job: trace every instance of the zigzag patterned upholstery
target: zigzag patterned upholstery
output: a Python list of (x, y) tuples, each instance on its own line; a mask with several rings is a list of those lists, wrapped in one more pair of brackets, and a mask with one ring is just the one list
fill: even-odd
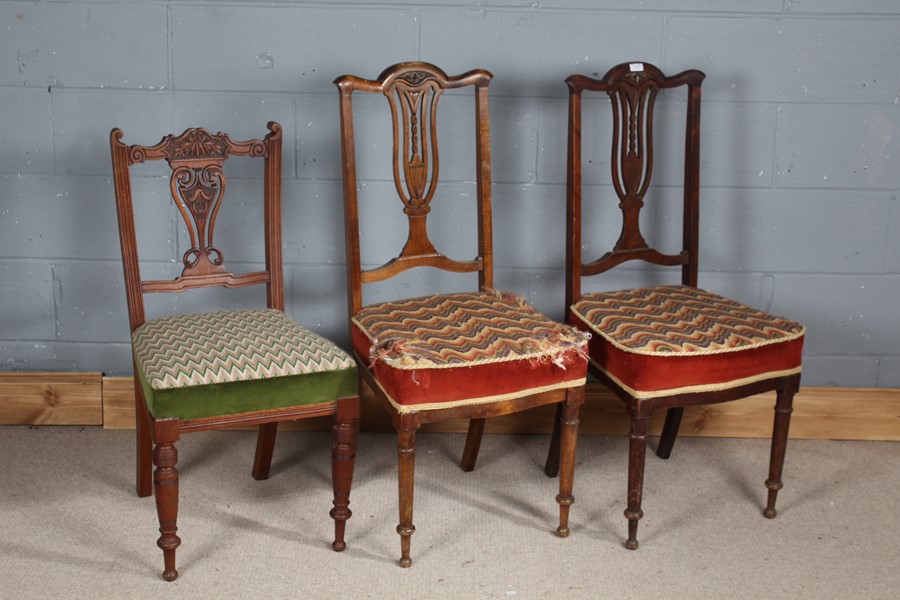
[[(123, 144), (124, 133), (116, 128), (109, 133), (125, 288), (135, 368), (136, 489), (139, 496), (155, 495), (160, 535), (156, 545), (163, 551), (165, 581), (177, 580), (179, 480), (177, 443), (186, 433), (250, 426), (259, 426), (252, 474), (257, 481), (269, 478), (279, 422), (333, 416), (331, 448), (333, 551), (346, 549), (345, 534), (358, 434), (359, 404), (356, 362), (330, 342), (301, 327), (285, 314), (281, 187), (283, 158), (281, 125), (271, 121), (265, 138), (239, 141), (222, 132), (212, 134), (203, 128), (189, 128), (179, 135), (165, 135), (155, 146)], [(171, 169), (168, 181), (170, 208), (181, 216), (190, 244), (183, 247), (180, 270), (163, 278), (142, 280), (132, 186), (132, 167), (152, 161), (166, 161)], [(235, 240), (253, 234), (225, 230), (215, 239), (215, 223), (221, 210), (237, 204), (225, 199), (227, 160), (240, 156), (257, 165), (263, 178), (241, 192), (261, 191), (262, 205), (259, 239), (263, 247), (264, 263), (249, 261), (255, 270), (232, 272), (230, 266), (240, 266), (240, 256), (226, 266), (224, 247), (229, 256)], [(250, 286), (264, 287), (266, 309), (186, 314), (147, 321), (144, 294), (177, 294), (198, 289), (238, 289)], [(219, 292), (207, 297), (208, 302), (221, 302)]]
[[(177, 315), (151, 320), (136, 329), (132, 337), (134, 353), (151, 414), (157, 418), (175, 416), (186, 418), (233, 414), (238, 408), (232, 403), (248, 397), (254, 410), (316, 403), (355, 393), (356, 364), (349, 355), (331, 342), (302, 327), (281, 311), (274, 309), (260, 309)], [(248, 387), (255, 384), (260, 394), (248, 393)]]
[(352, 318), (353, 348), (363, 361), (373, 365), (378, 382), (399, 411), (444, 408), (457, 405), (491, 402), (524, 394), (584, 385), (586, 377), (585, 354), (589, 335), (569, 326), (552, 321), (522, 299), (506, 292), (485, 291), (481, 292), (436, 295), (377, 304), (365, 307)]
[(721, 390), (764, 379), (800, 372), (805, 328), (797, 322), (772, 315), (707, 291), (687, 286), (675, 285), (585, 295), (570, 308), (576, 326), (593, 334), (590, 344), (591, 362), (638, 399), (677, 393)]

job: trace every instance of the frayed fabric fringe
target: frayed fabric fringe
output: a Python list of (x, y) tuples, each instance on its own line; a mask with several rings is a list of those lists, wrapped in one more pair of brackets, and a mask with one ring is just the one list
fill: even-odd
[[(395, 368), (403, 369), (454, 368), (520, 360), (526, 360), (535, 368), (540, 364), (549, 361), (565, 371), (565, 357), (574, 352), (580, 359), (588, 361), (587, 344), (591, 334), (568, 325), (559, 324), (551, 331), (542, 332), (533, 337), (526, 336), (504, 340), (494, 356), (477, 358), (470, 361), (461, 360), (449, 362), (440, 358), (437, 352), (431, 349), (428, 339), (419, 340), (401, 337), (393, 337), (373, 340), (369, 355), (371, 366), (380, 360)], [(538, 312), (522, 296), (509, 292), (486, 288), (482, 290), (501, 301), (531, 313)]]

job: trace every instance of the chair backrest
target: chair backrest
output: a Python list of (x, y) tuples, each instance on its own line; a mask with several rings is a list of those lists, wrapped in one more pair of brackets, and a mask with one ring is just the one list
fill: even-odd
[[(122, 144), (123, 132), (117, 127), (110, 132), (110, 140), (119, 230), (130, 322), (132, 332), (146, 321), (142, 294), (158, 292), (176, 293), (196, 288), (215, 286), (232, 288), (261, 284), (267, 285), (267, 302), (269, 307), (284, 310), (284, 291), (281, 240), (281, 155), (282, 130), (279, 123), (269, 122), (266, 138), (238, 142), (221, 132), (214, 135), (202, 128), (189, 128), (179, 135), (167, 135), (158, 144), (151, 146)], [(167, 161), (172, 171), (169, 183), (171, 197), (182, 216), (190, 237), (190, 248), (183, 255), (183, 271), (172, 280), (142, 280), (140, 273), (131, 185), (131, 167), (136, 164), (163, 159)], [(265, 271), (234, 274), (226, 268), (222, 251), (215, 245), (214, 236), (216, 220), (224, 201), (226, 179), (222, 168), (225, 161), (233, 155), (264, 159), (264, 209)]]
[[(647, 63), (624, 63), (610, 69), (601, 80), (574, 74), (565, 80), (569, 90), (569, 104), (567, 178), (567, 280), (566, 301), (568, 307), (581, 298), (581, 277), (602, 273), (626, 261), (639, 260), (658, 265), (682, 267), (682, 284), (697, 286), (698, 254), (699, 150), (700, 132), (700, 86), (706, 75), (693, 69), (668, 78), (656, 67)], [(654, 161), (653, 148), (654, 107), (660, 90), (687, 86), (687, 99), (683, 188), (683, 231), (682, 250), (676, 254), (665, 254), (649, 246), (640, 229), (640, 213), (652, 177)], [(612, 105), (613, 126), (611, 164), (612, 182), (622, 214), (622, 229), (614, 248), (592, 262), (582, 263), (582, 150), (581, 137), (582, 115), (582, 95), (583, 91), (607, 93)]]
[[(427, 266), (458, 273), (477, 272), (479, 288), (493, 286), (491, 215), (490, 142), (488, 103), (488, 86), (493, 76), (485, 70), (473, 70), (452, 78), (435, 66), (424, 62), (406, 62), (387, 67), (375, 81), (347, 75), (335, 79), (340, 96), (344, 199), (346, 230), (349, 311), (352, 316), (362, 307), (362, 285), (388, 279), (414, 267)], [(437, 133), (437, 111), (439, 100), (445, 90), (475, 86), (475, 147), (478, 224), (478, 256), (468, 261), (455, 260), (438, 251), (429, 237), (426, 222), (438, 184), (440, 166)], [(359, 219), (352, 92), (380, 92), (387, 98), (391, 113), (393, 178), (403, 211), (408, 220), (408, 237), (399, 254), (380, 267), (365, 270), (361, 268)]]

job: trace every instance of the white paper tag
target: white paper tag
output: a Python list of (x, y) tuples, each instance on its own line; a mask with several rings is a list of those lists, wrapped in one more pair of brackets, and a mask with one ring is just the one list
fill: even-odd
[(644, 71), (644, 64), (642, 63), (630, 63), (629, 66), (631, 72), (640, 72)]

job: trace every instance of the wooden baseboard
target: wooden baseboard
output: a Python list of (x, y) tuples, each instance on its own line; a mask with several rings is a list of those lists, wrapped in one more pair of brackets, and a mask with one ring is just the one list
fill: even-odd
[[(0, 424), (11, 425), (102, 425), (110, 430), (134, 428), (134, 390), (132, 377), (104, 377), (99, 373), (0, 373)], [(900, 389), (803, 387), (795, 399), (790, 434), (795, 439), (900, 440)], [(774, 393), (768, 393), (734, 402), (686, 408), (681, 428), (682, 435), (724, 437), (770, 437), (772, 428)], [(625, 435), (628, 430), (628, 421), (621, 401), (599, 384), (590, 383), (587, 389), (587, 400), (581, 412), (579, 431), (583, 434)], [(488, 420), (486, 431), (495, 433), (544, 434), (551, 430), (553, 407), (542, 407), (533, 410)], [(369, 389), (364, 389), (362, 396), (362, 430), (367, 431), (393, 431), (388, 416)], [(326, 431), (332, 426), (329, 418), (317, 418), (285, 424), (284, 429)], [(452, 421), (424, 426), (422, 431), (466, 432), (466, 421)], [(658, 434), (664, 415), (659, 413), (651, 424), (651, 434)]]
[(100, 372), (71, 373), (36, 372), (32, 373), (0, 373), (0, 425), (25, 425), (29, 424), (50, 425), (81, 424), (90, 425), (103, 425), (102, 389), (103, 378)]

